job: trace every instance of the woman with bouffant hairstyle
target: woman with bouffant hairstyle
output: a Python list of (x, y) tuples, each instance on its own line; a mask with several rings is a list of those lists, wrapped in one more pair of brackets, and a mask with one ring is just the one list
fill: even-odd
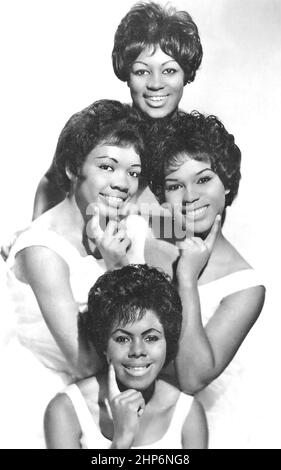
[(192, 82), (201, 63), (203, 52), (197, 27), (188, 12), (184, 11), (179, 11), (172, 7), (166, 8), (154, 2), (147, 3), (143, 2), (139, 2), (127, 13), (120, 23), (115, 34), (114, 45), (112, 56), (113, 67), (116, 75), (121, 81), (129, 81), (130, 68), (133, 62), (146, 47), (151, 46), (160, 46), (161, 50), (176, 60), (184, 71), (184, 84)]
[[(165, 7), (154, 2), (139, 2), (133, 6), (120, 22), (115, 35), (112, 56), (113, 69), (117, 77), (128, 84), (134, 106), (140, 113), (143, 119), (142, 124), (149, 129), (153, 127), (156, 133), (158, 127), (165, 127), (165, 125), (178, 110), (178, 106), (183, 94), (185, 85), (192, 82), (201, 63), (203, 51), (197, 27), (188, 12), (178, 10), (173, 7)], [(54, 164), (50, 168), (41, 180), (36, 193), (33, 214), (33, 219), (63, 199), (65, 195), (64, 190), (58, 186), (54, 177)], [(147, 136), (147, 143), (151, 137)], [(151, 194), (149, 200), (153, 200)]]

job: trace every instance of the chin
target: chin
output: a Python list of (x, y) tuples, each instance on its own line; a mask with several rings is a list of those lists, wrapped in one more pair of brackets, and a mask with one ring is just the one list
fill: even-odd
[(151, 380), (145, 381), (147, 380), (133, 380), (119, 379), (120, 383), (122, 383), (123, 387), (126, 389), (133, 389), (139, 391), (145, 390), (150, 386), (153, 381)]
[(146, 112), (147, 115), (152, 118), (156, 119), (160, 119), (166, 117), (170, 112), (170, 111), (162, 109), (150, 109), (149, 112)]
[(194, 235), (197, 236), (203, 236), (208, 234), (211, 229), (215, 220), (211, 221), (207, 220), (209, 221), (203, 221), (194, 223)]

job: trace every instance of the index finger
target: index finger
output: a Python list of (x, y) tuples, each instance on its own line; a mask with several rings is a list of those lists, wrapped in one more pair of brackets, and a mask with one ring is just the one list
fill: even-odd
[(218, 214), (216, 217), (211, 229), (208, 235), (205, 240), (205, 243), (210, 253), (212, 251), (220, 225), (221, 220), (221, 216)]
[(109, 399), (110, 401), (118, 395), (120, 394), (120, 390), (117, 383), (115, 371), (112, 363), (109, 364), (108, 373), (108, 381)]

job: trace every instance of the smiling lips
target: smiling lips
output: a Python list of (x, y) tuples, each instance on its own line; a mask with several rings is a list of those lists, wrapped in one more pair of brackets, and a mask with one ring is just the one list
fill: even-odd
[(112, 207), (119, 207), (123, 205), (128, 198), (128, 196), (127, 194), (123, 196), (116, 196), (100, 193), (100, 195), (102, 198), (107, 204), (108, 205)]
[(167, 94), (165, 95), (145, 95), (145, 99), (150, 103), (155, 104), (163, 104), (163, 102), (167, 99), (169, 95)]
[(137, 366), (129, 365), (124, 365), (124, 367), (126, 371), (129, 375), (136, 376), (141, 376), (147, 373), (147, 372), (151, 365), (151, 363), (144, 365), (135, 365)]
[(186, 205), (183, 211), (183, 214), (187, 216), (186, 217), (192, 220), (195, 220), (200, 218), (205, 215), (206, 211), (207, 211), (208, 205), (206, 205), (199, 208), (193, 209), (192, 210), (188, 209), (187, 209)]

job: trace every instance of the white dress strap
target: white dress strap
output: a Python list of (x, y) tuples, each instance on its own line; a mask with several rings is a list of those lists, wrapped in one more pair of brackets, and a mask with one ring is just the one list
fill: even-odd
[(260, 285), (264, 285), (262, 277), (257, 271), (251, 268), (247, 268), (249, 269), (240, 270), (210, 282), (198, 286), (200, 291), (204, 292), (206, 290), (216, 291), (218, 290), (222, 293), (221, 298), (236, 292), (249, 288)]
[[(70, 399), (74, 408), (79, 422), (81, 427), (82, 433), (82, 437), (81, 441), (83, 440), (83, 436), (91, 436), (91, 440), (96, 439), (96, 442), (100, 443), (102, 437), (105, 441), (106, 446), (108, 446), (109, 441), (103, 437), (91, 414), (84, 397), (79, 387), (75, 384), (71, 384), (61, 391), (61, 393), (65, 393)], [(88, 447), (87, 445), (82, 447)]]
[(168, 434), (170, 435), (171, 441), (174, 440), (176, 435), (180, 435), (180, 440), (181, 442), (182, 430), (183, 426), (194, 400), (193, 396), (188, 395), (182, 392), (181, 392), (176, 404), (174, 412), (169, 428), (168, 432), (166, 435), (169, 439)]

